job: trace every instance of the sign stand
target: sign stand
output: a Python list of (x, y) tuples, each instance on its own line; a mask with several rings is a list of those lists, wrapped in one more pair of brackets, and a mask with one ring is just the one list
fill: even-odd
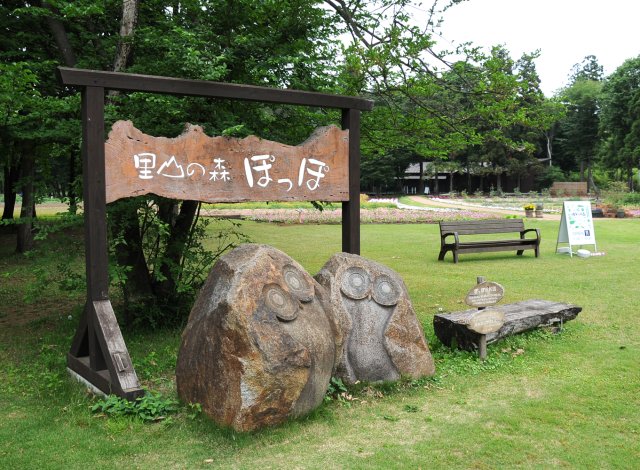
[(82, 316), (67, 358), (68, 369), (78, 379), (105, 394), (115, 394), (131, 401), (145, 394), (139, 382), (109, 299), (108, 256), (106, 208), (104, 107), (106, 90), (134, 91), (185, 96), (193, 96), (340, 109), (342, 113), (342, 128), (349, 131), (348, 198), (342, 201), (342, 251), (360, 254), (360, 201), (359, 197), (360, 165), (360, 111), (373, 109), (373, 101), (360, 98), (292, 90), (281, 90), (272, 88), (153, 76), (58, 67), (57, 72), (62, 85), (79, 87), (82, 91), (82, 153), (83, 165), (85, 246), (87, 289), (87, 298)]
[[(561, 253), (569, 253), (571, 258), (573, 254), (573, 246), (593, 245), (596, 252), (597, 248), (590, 201), (564, 201), (563, 208), (556, 246), (556, 254)], [(559, 247), (560, 243), (568, 244), (568, 247)]]

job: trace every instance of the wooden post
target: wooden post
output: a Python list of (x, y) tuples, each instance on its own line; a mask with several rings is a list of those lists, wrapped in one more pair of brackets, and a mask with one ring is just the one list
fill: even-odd
[(105, 91), (103, 87), (88, 86), (83, 89), (82, 98), (83, 141), (82, 141), (85, 249), (87, 289), (87, 300), (84, 312), (67, 358), (67, 363), (70, 370), (105, 394), (114, 393), (122, 397), (133, 399), (144, 394), (140, 386), (109, 299), (107, 222), (106, 215), (104, 129), (104, 105)]
[(480, 338), (478, 347), (479, 353), (479, 357), (482, 361), (486, 360), (487, 354), (487, 340), (486, 335), (480, 335)]
[(349, 130), (349, 202), (342, 202), (342, 251), (354, 254), (360, 254), (360, 111), (355, 109), (342, 109), (342, 128)]
[[(108, 300), (108, 254), (106, 222), (106, 209), (104, 185), (104, 146), (100, 143), (104, 142), (104, 87), (87, 87), (83, 90), (82, 99), (83, 139), (82, 144), (83, 172), (84, 226), (87, 290), (87, 301), (89, 305), (96, 300)], [(88, 339), (90, 366), (93, 370), (101, 370), (106, 369), (105, 359), (99, 350), (99, 342), (95, 333), (95, 317), (92, 312), (85, 309), (89, 334)]]
[(108, 254), (106, 220), (104, 149), (104, 87), (86, 87), (82, 94), (83, 134), (82, 150), (83, 166), (83, 186), (84, 206), (87, 295), (89, 300), (103, 300), (108, 299)]
[[(486, 360), (487, 354), (487, 344), (486, 335), (481, 335), (479, 340), (478, 349), (479, 359), (483, 361)], [(477, 285), (484, 283), (486, 279), (484, 276), (477, 276)], [(487, 307), (477, 307), (479, 312)]]

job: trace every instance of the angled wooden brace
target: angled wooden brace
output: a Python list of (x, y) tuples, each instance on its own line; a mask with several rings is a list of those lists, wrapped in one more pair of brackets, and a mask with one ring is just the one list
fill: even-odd
[(106, 300), (87, 302), (67, 359), (68, 368), (101, 392), (108, 394), (114, 394), (132, 401), (145, 393), (141, 388), (110, 302)]

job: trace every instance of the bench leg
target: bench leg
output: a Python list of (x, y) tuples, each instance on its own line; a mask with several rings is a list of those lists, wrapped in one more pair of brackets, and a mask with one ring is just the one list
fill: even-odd
[(539, 246), (536, 246), (535, 251), (535, 256), (536, 258), (539, 257)]
[(458, 262), (458, 254), (456, 250), (453, 250), (454, 264), (457, 264)]
[(442, 249), (441, 248), (438, 258), (439, 261), (443, 261), (447, 251), (448, 250)]
[(517, 250), (517, 255), (520, 256), (523, 254), (524, 250)]

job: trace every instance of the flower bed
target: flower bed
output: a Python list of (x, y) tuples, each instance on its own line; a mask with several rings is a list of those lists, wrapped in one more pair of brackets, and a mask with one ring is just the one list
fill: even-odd
[[(203, 215), (213, 217), (238, 217), (248, 220), (288, 224), (340, 224), (342, 220), (342, 209), (320, 211), (311, 209), (256, 209), (252, 210), (244, 209), (242, 210), (202, 210)], [(378, 208), (373, 210), (361, 209), (361, 223), (436, 223), (442, 220), (457, 220), (502, 218), (493, 214), (474, 211), (446, 209), (427, 210)]]

